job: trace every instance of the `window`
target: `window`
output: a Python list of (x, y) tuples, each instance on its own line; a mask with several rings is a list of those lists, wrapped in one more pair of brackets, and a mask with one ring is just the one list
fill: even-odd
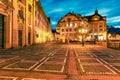
[(71, 22), (70, 27), (72, 27), (72, 23)]
[(103, 29), (100, 29), (100, 33), (102, 30)]
[(70, 22), (71, 18), (68, 18), (68, 22)]
[(68, 27), (68, 24), (65, 25)]
[(32, 9), (32, 8), (30, 4), (28, 4), (28, 11), (30, 11), (31, 13)]
[(69, 30), (72, 31), (72, 29)]
[(77, 23), (75, 23), (75, 28), (77, 25)]
[(98, 26), (101, 28), (102, 28), (102, 25)]
[(64, 32), (64, 29), (62, 29), (62, 32)]
[(69, 29), (66, 29), (66, 33), (68, 30)]
[(18, 17), (24, 21), (24, 14), (23, 10), (18, 10)]

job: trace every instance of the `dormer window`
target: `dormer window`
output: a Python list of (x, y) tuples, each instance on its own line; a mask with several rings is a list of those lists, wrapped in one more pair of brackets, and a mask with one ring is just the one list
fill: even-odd
[(100, 18), (100, 17), (96, 15), (92, 17), (92, 20), (99, 20)]

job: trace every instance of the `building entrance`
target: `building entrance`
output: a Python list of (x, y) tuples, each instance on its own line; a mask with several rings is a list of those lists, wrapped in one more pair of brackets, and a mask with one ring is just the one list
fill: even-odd
[(0, 48), (4, 48), (4, 16), (0, 14)]
[(22, 30), (19, 30), (18, 33), (18, 42), (19, 46), (22, 46)]

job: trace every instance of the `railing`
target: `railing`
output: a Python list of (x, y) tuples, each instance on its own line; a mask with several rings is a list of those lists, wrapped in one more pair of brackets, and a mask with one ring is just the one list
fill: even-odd
[(108, 44), (107, 42), (107, 47), (110, 48), (119, 49), (120, 51), (120, 42), (109, 42)]

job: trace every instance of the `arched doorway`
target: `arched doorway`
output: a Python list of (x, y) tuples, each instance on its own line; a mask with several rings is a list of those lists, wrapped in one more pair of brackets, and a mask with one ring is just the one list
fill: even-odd
[(4, 16), (0, 14), (0, 48), (4, 48)]

